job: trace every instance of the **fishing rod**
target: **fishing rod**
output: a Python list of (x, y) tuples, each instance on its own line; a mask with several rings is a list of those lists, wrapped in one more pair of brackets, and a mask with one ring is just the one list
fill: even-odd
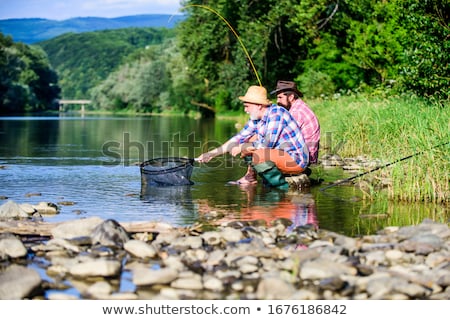
[(370, 170), (353, 176), (342, 180), (335, 181), (335, 182), (320, 189), (318, 190), (323, 191), (324, 191), (330, 188), (349, 181), (373, 172), (392, 165), (399, 162), (403, 161), (421, 154), (425, 153), (425, 152), (444, 145), (449, 144), (450, 142), (446, 142), (438, 145), (436, 145), (426, 150), (414, 153), (414, 154), (398, 159), (385, 165), (376, 167)]
[(187, 5), (182, 8), (195, 7), (205, 9), (213, 13), (219, 17), (223, 22), (225, 22), (228, 27), (232, 32), (238, 41), (246, 56), (251, 66), (259, 84), (259, 86), (262, 86), (262, 84), (255, 66), (244, 44), (239, 36), (235, 30), (231, 25), (220, 13), (213, 9), (205, 5), (191, 4), (192, 5)]

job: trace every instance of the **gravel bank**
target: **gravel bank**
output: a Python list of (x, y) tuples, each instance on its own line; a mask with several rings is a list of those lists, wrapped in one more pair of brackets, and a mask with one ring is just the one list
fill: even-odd
[(0, 220), (0, 299), (238, 299), (450, 299), (450, 230), (448, 225), (427, 220), (415, 226), (385, 228), (374, 235), (352, 238), (306, 225), (289, 230), (290, 220), (275, 220), (271, 226), (262, 226), (260, 222), (234, 222), (218, 226), (215, 230), (205, 231), (200, 228), (177, 228), (163, 224), (131, 225), (93, 217), (50, 225), (14, 220), (9, 216)]

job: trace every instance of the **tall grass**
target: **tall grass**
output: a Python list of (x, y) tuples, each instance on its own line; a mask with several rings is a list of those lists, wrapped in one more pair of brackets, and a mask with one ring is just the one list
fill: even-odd
[(372, 159), (379, 159), (386, 164), (416, 153), (422, 153), (413, 157), (372, 173), (392, 179), (387, 194), (389, 199), (411, 202), (421, 201), (437, 203), (449, 203), (450, 195), (449, 186), (450, 152), (450, 112), (448, 103), (443, 104), (435, 103), (412, 96), (408, 97), (377, 98), (345, 97), (333, 100), (315, 100), (307, 102), (316, 113), (321, 124), (321, 153), (336, 153), (343, 157), (352, 157), (364, 155)]

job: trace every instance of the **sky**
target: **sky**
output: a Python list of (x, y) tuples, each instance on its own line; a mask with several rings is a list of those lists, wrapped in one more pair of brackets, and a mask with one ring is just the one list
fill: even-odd
[(63, 20), (76, 17), (104, 17), (109, 18), (132, 15), (145, 14), (180, 14), (180, 0), (0, 0), (0, 20), (14, 18), (42, 18), (54, 20)]

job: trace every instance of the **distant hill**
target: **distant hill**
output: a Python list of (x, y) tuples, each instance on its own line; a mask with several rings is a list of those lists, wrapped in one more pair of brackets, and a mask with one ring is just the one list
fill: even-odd
[(172, 28), (138, 27), (130, 27), (126, 28), (75, 33), (65, 33), (54, 38), (33, 44), (39, 46), (47, 53), (50, 63), (57, 73), (59, 78), (59, 84), (62, 90), (62, 96), (69, 99), (78, 98), (86, 98), (90, 89), (102, 82), (108, 75), (119, 67), (127, 58), (131, 54), (139, 49), (150, 48), (161, 44), (167, 39), (175, 37), (176, 30)]
[(173, 28), (177, 23), (186, 17), (183, 15), (149, 14), (145, 15), (140, 15), (126, 16), (114, 18), (85, 17), (75, 18), (60, 21), (36, 18), (18, 19), (10, 19), (0, 20), (0, 32), (6, 35), (10, 35), (15, 42), (22, 42), (30, 44), (50, 39), (65, 33), (78, 33), (101, 30), (118, 29), (132, 27), (158, 27)]

